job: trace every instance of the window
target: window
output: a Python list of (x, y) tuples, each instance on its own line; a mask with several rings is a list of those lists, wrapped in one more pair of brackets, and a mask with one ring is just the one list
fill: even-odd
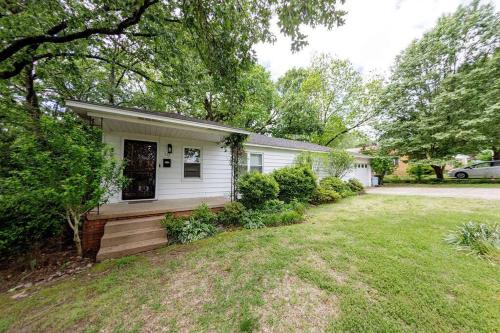
[(261, 173), (263, 172), (263, 154), (259, 153), (249, 153), (242, 156), (241, 157), (239, 163), (239, 171), (240, 175), (242, 175), (246, 173), (251, 171), (255, 171)]
[(263, 171), (263, 159), (262, 154), (252, 153), (250, 153), (250, 171), (256, 171), (260, 173), (264, 172)]
[(201, 178), (201, 149), (197, 148), (192, 148), (184, 148), (184, 178)]

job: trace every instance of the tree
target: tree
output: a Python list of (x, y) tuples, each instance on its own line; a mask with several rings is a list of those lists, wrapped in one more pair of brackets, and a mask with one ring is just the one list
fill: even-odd
[[(492, 55), (499, 44), (498, 35), (498, 15), (492, 5), (479, 5), (478, 0), (467, 6), (460, 6), (455, 13), (441, 17), (436, 26), (419, 40), (414, 41), (397, 58), (386, 91), (383, 104), (386, 110), (383, 121), (380, 125), (382, 145), (389, 151), (399, 155), (405, 155), (414, 160), (424, 160), (432, 166), (438, 179), (442, 179), (445, 165), (454, 155), (467, 149), (467, 142), (476, 141), (467, 130), (466, 125), (473, 125), (474, 121), (466, 124), (462, 121), (466, 115), (450, 111), (452, 103), (443, 95), (448, 80), (462, 70)], [(491, 124), (497, 119), (494, 115), (495, 106), (492, 106), (483, 124)], [(479, 107), (480, 112), (487, 109)]]
[[(3, 4), (0, 20), (0, 131), (2, 153), (0, 157), (0, 184), (9, 185), (1, 188), (16, 190), (9, 192), (31, 198), (30, 193), (38, 194), (39, 205), (22, 205), (33, 210), (27, 214), (25, 210), (9, 211), (9, 226), (26, 222), (25, 216), (45, 215), (44, 222), (62, 212), (72, 228), (77, 242), (80, 215), (106, 197), (102, 185), (121, 182), (112, 171), (116, 166), (109, 159), (104, 146), (91, 138), (95, 134), (92, 128), (67, 119), (64, 100), (68, 98), (119, 105), (144, 107), (157, 111), (172, 111), (218, 121), (248, 121), (249, 117), (236, 118), (243, 105), (256, 114), (267, 112), (268, 107), (252, 107), (253, 95), (243, 90), (257, 82), (266, 82), (263, 72), (253, 73), (254, 55), (252, 48), (257, 42), (271, 41), (275, 38), (270, 30), (271, 18), (275, 16), (282, 32), (292, 38), (292, 50), (298, 50), (306, 44), (306, 37), (301, 30), (301, 25), (323, 25), (329, 28), (343, 23), (344, 13), (334, 0), (314, 0), (304, 6), (302, 1), (200, 1), (116, 0), (112, 1), (90, 0), (49, 1), (9, 1)], [(9, 199), (10, 208), (23, 200), (1, 194), (0, 200)], [(269, 89), (264, 87), (259, 93), (265, 106)], [(249, 82), (241, 81), (243, 73), (251, 73)], [(259, 126), (265, 123), (261, 118), (248, 126)], [(27, 233), (33, 229), (25, 228), (20, 232)]]
[(433, 173), (434, 172), (432, 168), (427, 164), (425, 164), (418, 162), (412, 162), (409, 166), (407, 170), (407, 173), (412, 176), (416, 178), (416, 180), (420, 182), (422, 179), (424, 175), (429, 175)]
[(327, 159), (325, 162), (327, 171), (330, 176), (341, 178), (345, 176), (352, 167), (354, 163), (354, 158), (351, 154), (346, 151), (333, 149), (328, 155)]
[(394, 158), (390, 156), (384, 155), (376, 155), (370, 160), (370, 165), (375, 174), (379, 179), (379, 185), (383, 185), (383, 180), (385, 176), (385, 175), (389, 174), (393, 172), (395, 167)]
[(382, 82), (380, 78), (376, 77), (365, 80), (348, 60), (337, 59), (327, 55), (320, 55), (315, 57), (309, 67), (289, 70), (278, 82), (278, 90), (281, 101), (277, 105), (278, 110), (276, 123), (273, 134), (279, 136), (306, 140), (329, 146), (337, 146), (350, 134), (369, 124), (380, 113), (379, 102), (382, 90)]

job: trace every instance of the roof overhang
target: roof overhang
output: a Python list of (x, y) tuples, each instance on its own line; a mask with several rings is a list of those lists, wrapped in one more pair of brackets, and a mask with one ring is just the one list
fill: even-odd
[(330, 152), (324, 151), (315, 150), (298, 148), (285, 147), (273, 145), (267, 145), (248, 143), (244, 143), (245, 146), (251, 147), (268, 148), (286, 150), (296, 151), (305, 152), (318, 153), (325, 154)]
[(110, 119), (125, 121), (134, 123), (147, 124), (175, 128), (188, 128), (192, 130), (216, 132), (233, 133), (237, 133), (249, 135), (253, 133), (244, 130), (211, 124), (200, 123), (193, 121), (164, 117), (160, 115), (156, 115), (136, 112), (135, 111), (118, 108), (110, 106), (100, 105), (76, 101), (68, 100), (65, 105), (79, 115), (86, 117)]

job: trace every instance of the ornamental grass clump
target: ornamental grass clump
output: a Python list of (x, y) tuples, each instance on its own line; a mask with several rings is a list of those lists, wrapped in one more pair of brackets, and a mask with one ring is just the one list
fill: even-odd
[(500, 259), (500, 227), (496, 224), (491, 225), (487, 224), (481, 224), (473, 222), (469, 222), (463, 224), (454, 232), (445, 237), (445, 241), (449, 244), (456, 246), (459, 250), (463, 250), (475, 254), (485, 256), (493, 256)]

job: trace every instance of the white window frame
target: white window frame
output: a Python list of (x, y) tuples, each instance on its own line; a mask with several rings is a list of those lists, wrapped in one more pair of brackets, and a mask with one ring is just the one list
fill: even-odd
[(260, 173), (264, 173), (264, 154), (263, 152), (247, 151), (245, 155), (246, 155), (247, 162), (246, 167), (246, 171), (247, 173), (251, 172), (251, 162), (250, 164), (252, 154), (257, 155), (261, 155), (261, 162), (262, 164), (260, 165), (262, 169), (262, 172)]
[[(203, 159), (204, 155), (202, 147), (196, 146), (183, 146), (182, 151), (182, 179), (184, 181), (202, 181), (203, 179)], [(200, 177), (185, 177), (184, 170), (185, 160), (185, 149), (196, 149), (200, 150)]]

